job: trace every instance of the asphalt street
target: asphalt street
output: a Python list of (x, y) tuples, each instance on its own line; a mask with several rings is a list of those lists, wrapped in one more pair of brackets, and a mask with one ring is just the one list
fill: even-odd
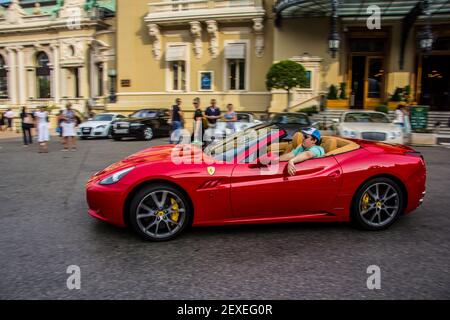
[[(450, 148), (441, 147), (416, 148), (424, 154), (428, 169), (427, 196), (423, 205), (411, 215), (403, 217), (386, 232), (369, 232), (356, 230), (347, 224), (280, 224), (272, 225), (194, 228), (173, 241), (162, 243), (144, 242), (130, 231), (105, 224), (88, 216), (84, 188), (89, 176), (121, 158), (149, 146), (166, 143), (166, 138), (150, 142), (97, 140), (78, 142), (79, 152), (62, 153), (60, 143), (55, 139), (51, 142), (49, 154), (38, 154), (35, 147), (23, 148), (19, 138), (0, 140), (0, 299), (450, 299)], [(71, 265), (78, 265), (81, 271), (81, 290), (69, 290), (66, 285), (67, 269)], [(381, 290), (367, 289), (367, 268), (372, 265), (380, 266), (381, 273)]]

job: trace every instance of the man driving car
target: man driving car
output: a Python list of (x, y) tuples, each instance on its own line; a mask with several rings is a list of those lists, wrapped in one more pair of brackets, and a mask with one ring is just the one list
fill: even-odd
[(301, 162), (314, 158), (323, 156), (325, 153), (324, 148), (320, 146), (321, 142), (321, 135), (319, 130), (314, 128), (308, 128), (301, 131), (303, 135), (302, 145), (298, 147), (290, 152), (282, 155), (279, 159), (279, 161), (288, 161), (288, 165), (287, 168), (289, 175), (293, 176), (296, 172), (295, 164)]

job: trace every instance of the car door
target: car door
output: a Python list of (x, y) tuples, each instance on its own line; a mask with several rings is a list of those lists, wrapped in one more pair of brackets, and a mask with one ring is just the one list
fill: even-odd
[(160, 134), (164, 135), (168, 135), (170, 133), (171, 127), (169, 123), (170, 114), (168, 109), (161, 109), (163, 110), (159, 110), (158, 120), (160, 124)]
[(239, 218), (264, 217), (278, 217), (324, 213), (331, 207), (341, 186), (342, 172), (340, 165), (333, 156), (329, 156), (309, 160), (296, 164), (297, 171), (295, 176), (290, 176), (287, 172), (287, 162), (281, 162), (270, 167), (260, 167), (246, 163), (240, 163), (236, 165), (231, 178), (231, 203), (234, 216)]

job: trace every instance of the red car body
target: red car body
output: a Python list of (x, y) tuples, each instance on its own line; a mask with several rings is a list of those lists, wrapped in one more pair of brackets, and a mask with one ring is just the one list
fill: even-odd
[[(359, 140), (352, 140), (361, 146), (358, 150), (336, 155), (313, 159), (297, 164), (297, 175), (289, 176), (286, 171), (287, 162), (280, 162), (279, 171), (270, 175), (258, 175), (256, 166), (246, 163), (213, 163), (214, 159), (202, 154), (204, 160), (199, 163), (177, 164), (171, 160), (174, 145), (159, 146), (146, 149), (110, 166), (92, 177), (87, 184), (87, 200), (89, 207), (89, 215), (121, 227), (127, 226), (125, 213), (133, 193), (141, 186), (149, 182), (165, 182), (183, 190), (190, 200), (193, 210), (192, 226), (203, 226), (287, 222), (345, 222), (350, 220), (350, 213), (353, 197), (363, 183), (374, 177), (388, 177), (396, 181), (405, 193), (404, 213), (410, 213), (421, 204), (425, 192), (426, 170), (422, 156), (409, 147)], [(100, 185), (99, 181), (118, 171), (131, 166), (136, 167), (118, 182), (110, 185)], [(215, 173), (208, 172), (209, 167), (215, 167)], [(236, 155), (243, 158), (245, 153)], [(190, 152), (185, 158), (191, 158)]]

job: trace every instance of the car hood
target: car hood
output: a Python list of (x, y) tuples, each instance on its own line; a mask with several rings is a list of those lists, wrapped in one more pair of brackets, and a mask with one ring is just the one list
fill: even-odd
[(87, 127), (94, 127), (94, 128), (101, 125), (109, 125), (110, 123), (110, 121), (88, 121), (83, 123), (79, 126), (80, 128)]
[(153, 119), (157, 118), (156, 117), (152, 117), (150, 118), (123, 118), (119, 120), (116, 120), (115, 123), (120, 122), (142, 122), (146, 120)]
[[(186, 158), (192, 158), (195, 153), (185, 151), (192, 150), (196, 150), (203, 153), (200, 147), (189, 145), (164, 145), (162, 146), (157, 146), (145, 149), (129, 156), (124, 159), (109, 166), (103, 170), (95, 174), (91, 179), (92, 180), (100, 179), (112, 173), (129, 167), (149, 164), (174, 163), (172, 158), (176, 151), (181, 157), (176, 160), (182, 160)], [(177, 147), (177, 151), (173, 149)]]
[(399, 131), (398, 127), (392, 123), (360, 123), (348, 122), (344, 122), (339, 124), (339, 127), (347, 130), (351, 130), (359, 132), (372, 131), (380, 131), (384, 132)]

